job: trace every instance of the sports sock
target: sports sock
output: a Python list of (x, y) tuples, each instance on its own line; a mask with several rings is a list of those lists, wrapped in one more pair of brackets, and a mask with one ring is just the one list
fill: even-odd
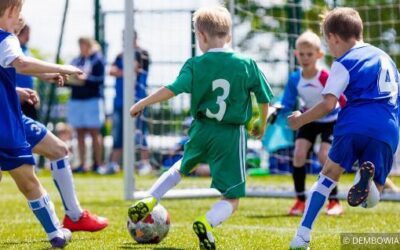
[(371, 184), (368, 196), (366, 200), (360, 205), (365, 208), (370, 208), (374, 207), (379, 203), (380, 199), (380, 193), (374, 181), (372, 181)]
[(292, 177), (293, 175), (294, 184), (296, 195), (299, 200), (304, 201), (306, 200), (305, 189), (306, 171), (305, 165), (301, 167), (293, 167), (293, 172)]
[(72, 221), (78, 221), (81, 216), (83, 212), (77, 197), (76, 194), (70, 164), (68, 160), (68, 157), (64, 157), (64, 158), (57, 160), (51, 162), (51, 171), (54, 182), (58, 190), (61, 197), (65, 212)]
[(59, 237), (63, 237), (63, 234), (60, 229), (60, 224), (58, 219), (55, 213), (54, 206), (47, 194), (46, 194), (41, 197), (35, 200), (28, 200), (29, 206), (37, 218), (39, 220), (48, 236), (49, 241), (50, 240), (57, 236)]
[(297, 234), (303, 238), (304, 240), (309, 241), (310, 237), (310, 232), (312, 228), (314, 222), (319, 212), (332, 190), (338, 183), (324, 175), (320, 173), (318, 180), (313, 186), (310, 191), (310, 198), (307, 200), (304, 214), (299, 228)]
[(233, 212), (233, 206), (229, 202), (225, 200), (221, 200), (213, 205), (211, 209), (206, 213), (206, 216), (207, 220), (213, 228), (219, 225), (223, 222), (230, 217)]
[(330, 200), (328, 201), (337, 201), (337, 202), (339, 201), (337, 197), (338, 192), (338, 188), (336, 185), (331, 192), (328, 199)]
[(181, 161), (178, 161), (167, 171), (161, 175), (158, 179), (153, 185), (149, 191), (150, 195), (156, 198), (159, 203), (160, 200), (165, 194), (168, 191), (179, 183), (181, 179), (181, 175), (178, 169), (179, 169), (180, 165), (181, 165)]

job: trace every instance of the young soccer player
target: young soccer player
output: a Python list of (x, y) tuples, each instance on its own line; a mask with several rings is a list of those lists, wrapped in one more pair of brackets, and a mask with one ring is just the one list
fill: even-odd
[[(108, 226), (108, 219), (93, 215), (87, 210), (82, 209), (76, 195), (70, 163), (68, 159), (68, 146), (51, 132), (47, 130), (44, 125), (22, 114), (22, 119), (27, 141), (30, 145), (32, 152), (43, 156), (47, 158), (51, 161), (51, 171), (54, 183), (60, 194), (64, 208), (65, 216), (63, 222), (63, 227), (73, 231), (88, 231), (92, 232), (101, 230)], [(35, 105), (39, 99), (36, 92), (30, 89), (22, 88), (16, 88), (21, 100), (30, 105)], [(40, 78), (49, 82), (53, 81), (51, 74), (47, 74), (45, 80), (42, 76)]]
[(163, 88), (132, 106), (130, 112), (132, 116), (137, 117), (148, 105), (167, 100), (181, 93), (191, 93), (191, 114), (194, 120), (189, 131), (189, 140), (185, 146), (183, 159), (177, 163), (161, 176), (149, 191), (150, 197), (139, 201), (129, 208), (128, 215), (133, 222), (140, 221), (150, 212), (168, 190), (175, 186), (181, 179), (181, 175), (187, 175), (192, 172), (198, 163), (206, 161), (210, 165), (212, 180), (212, 186), (221, 192), (223, 198), (218, 202), (204, 215), (196, 219), (193, 224), (193, 228), (199, 239), (201, 249), (215, 249), (215, 241), (211, 230), (230, 217), (237, 208), (239, 203), (239, 198), (245, 196), (245, 180), (246, 176), (245, 167), (246, 138), (245, 125), (251, 118), (252, 112), (250, 93), (254, 92), (261, 109), (260, 124), (260, 130), (253, 130), (253, 134), (259, 138), (264, 134), (269, 101), (272, 97), (272, 93), (266, 79), (253, 60), (238, 55), (226, 49), (226, 44), (230, 41), (231, 17), (228, 11), (222, 7), (202, 8), (195, 12), (193, 20), (199, 45), (204, 54), (187, 60), (174, 83)]
[(22, 121), (21, 108), (15, 88), (16, 87), (15, 76), (16, 72), (33, 75), (43, 73), (56, 73), (77, 75), (83, 73), (78, 69), (69, 65), (65, 66), (48, 63), (35, 59), (24, 56), (22, 52), (17, 38), (12, 34), (19, 25), (19, 18), (23, 3), (23, 0), (1, 0), (0, 5), (0, 111), (0, 131), (4, 131), (0, 135), (0, 165), (2, 170), (8, 171), (16, 183), (19, 189), (28, 201), (29, 206), (42, 225), (48, 236), (49, 241), (53, 247), (58, 248), (64, 247), (71, 237), (70, 231), (66, 229), (61, 229), (58, 219), (55, 213), (53, 204), (34, 173), (34, 159), (29, 144), (27, 143)]
[[(328, 71), (318, 67), (317, 62), (323, 55), (320, 38), (316, 34), (311, 31), (306, 31), (300, 35), (296, 41), (296, 47), (295, 54), (301, 69), (291, 73), (283, 95), (282, 104), (285, 107), (280, 112), (290, 113), (295, 107), (298, 96), (304, 103), (302, 110), (308, 110), (323, 99), (322, 91), (326, 83), (328, 76)], [(340, 108), (337, 102), (335, 109), (324, 117), (303, 126), (297, 131), (293, 161), (293, 174), (294, 186), (297, 197), (295, 202), (289, 211), (289, 215), (302, 215), (304, 211), (306, 198), (305, 190), (306, 170), (305, 166), (308, 153), (315, 142), (318, 135), (322, 136), (318, 157), (320, 164), (323, 165), (326, 161), (330, 145), (331, 147), (333, 130)], [(325, 212), (329, 215), (339, 215), (344, 211), (336, 196), (338, 191), (336, 186), (332, 191), (329, 197), (329, 202)]]
[(309, 110), (302, 114), (298, 111), (294, 112), (288, 119), (291, 127), (295, 129), (324, 116), (334, 109), (341, 94), (344, 93), (347, 99), (346, 105), (340, 112), (335, 126), (333, 143), (328, 155), (328, 159), (311, 191), (301, 223), (291, 244), (291, 249), (308, 249), (313, 224), (328, 195), (338, 182), (340, 175), (346, 170), (350, 170), (356, 159), (361, 164), (360, 168), (355, 180), (355, 185), (350, 189), (347, 199), (350, 206), (374, 207), (379, 201), (379, 194), (392, 165), (393, 156), (396, 150), (399, 138), (398, 100), (399, 74), (393, 61), (386, 53), (379, 49), (362, 41), (363, 23), (357, 11), (351, 8), (335, 8), (324, 16), (322, 23), (322, 29), (330, 51), (336, 59), (332, 66), (331, 72), (326, 85), (322, 93), (324, 97), (322, 101)]

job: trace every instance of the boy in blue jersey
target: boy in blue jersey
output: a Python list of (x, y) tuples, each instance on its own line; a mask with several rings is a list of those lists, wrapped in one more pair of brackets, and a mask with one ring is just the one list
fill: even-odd
[(16, 72), (25, 74), (38, 75), (42, 73), (58, 73), (57, 82), (63, 85), (63, 79), (62, 75), (78, 75), (82, 73), (79, 69), (69, 65), (64, 66), (45, 62), (24, 56), (22, 52), (17, 38), (12, 34), (19, 25), (21, 8), (22, 10), (23, 0), (1, 0), (0, 5), (0, 109), (0, 132), (0, 165), (2, 170), (8, 171), (16, 183), (19, 189), (28, 201), (29, 206), (42, 225), (47, 234), (51, 245), (56, 248), (63, 248), (71, 238), (71, 234), (69, 230), (61, 228), (52, 203), (49, 197), (37, 178), (34, 173), (34, 158), (30, 146), (27, 142), (22, 121), (21, 107), (19, 101), (15, 88), (16, 88), (15, 78)]
[[(67, 145), (50, 131), (42, 124), (22, 114), (22, 120), (27, 140), (32, 150), (32, 152), (43, 156), (47, 158), (51, 161), (51, 171), (54, 183), (60, 194), (64, 208), (65, 216), (63, 222), (63, 226), (71, 231), (87, 231), (92, 232), (101, 230), (108, 226), (108, 220), (102, 217), (98, 217), (92, 214), (87, 210), (82, 210), (75, 191), (74, 183), (70, 163), (68, 157), (69, 151)], [(27, 105), (33, 105), (37, 104), (39, 100), (36, 91), (26, 88), (16, 88), (21, 101)], [(54, 74), (46, 74), (45, 77), (41, 76), (40, 79), (47, 82), (54, 82)]]
[(311, 109), (302, 114), (298, 110), (288, 117), (290, 126), (295, 129), (322, 117), (332, 111), (335, 107), (339, 97), (343, 92), (347, 99), (346, 105), (340, 112), (334, 130), (334, 140), (328, 156), (328, 159), (311, 191), (301, 223), (291, 244), (291, 249), (309, 249), (310, 235), (313, 224), (328, 195), (338, 182), (341, 174), (346, 170), (350, 170), (352, 166), (357, 160), (361, 165), (355, 179), (355, 185), (350, 189), (347, 199), (350, 206), (374, 207), (379, 201), (379, 191), (382, 191), (385, 180), (391, 169), (394, 154), (396, 150), (399, 138), (398, 132), (399, 128), (398, 91), (400, 77), (395, 64), (387, 54), (378, 48), (362, 42), (363, 23), (357, 11), (351, 8), (335, 8), (324, 16), (322, 23), (322, 30), (332, 55), (337, 58), (333, 64), (327, 83), (323, 91), (324, 99)]

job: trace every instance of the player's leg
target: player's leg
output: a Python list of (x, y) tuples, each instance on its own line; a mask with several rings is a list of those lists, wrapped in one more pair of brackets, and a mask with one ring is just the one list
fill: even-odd
[(382, 190), (388, 175), (390, 172), (392, 165), (394, 152), (388, 144), (379, 141), (372, 138), (366, 137), (364, 149), (359, 160), (362, 163), (355, 179), (355, 184), (350, 189), (348, 195), (348, 201), (351, 206), (356, 206), (360, 205), (363, 207), (368, 208), (373, 207), (378, 204)]
[[(338, 185), (336, 185), (333, 189), (328, 198), (328, 204), (325, 210), (326, 215), (331, 215), (335, 216), (340, 215), (343, 213), (343, 208), (340, 203), (338, 197), (337, 199), (338, 191)], [(326, 142), (326, 139), (325, 142), (323, 137), (320, 147), (320, 149), (318, 153), (318, 158), (321, 165), (322, 167), (327, 160), (329, 150), (331, 146), (331, 142)]]
[(293, 160), (293, 171), (292, 175), (294, 183), (294, 187), (296, 194), (296, 200), (292, 207), (289, 210), (289, 215), (302, 215), (304, 211), (306, 198), (306, 188), (305, 184), (306, 178), (306, 168), (305, 168), (307, 156), (308, 156), (310, 149), (316, 138), (319, 133), (319, 127), (314, 123), (310, 123), (300, 128), (297, 132), (294, 151)]
[(61, 229), (59, 221), (55, 213), (54, 206), (47, 193), (44, 189), (35, 175), (34, 170), (34, 166), (25, 164), (19, 167), (11, 169), (9, 172), (12, 178), (13, 178), (19, 189), (27, 199), (30, 208), (43, 227), (48, 236), (48, 238), (53, 247), (58, 248), (63, 248), (71, 238), (71, 234), (69, 230), (65, 229)]
[(66, 215), (63, 222), (64, 226), (72, 231), (98, 231), (108, 226), (108, 219), (93, 215), (87, 210), (82, 209), (76, 194), (70, 163), (68, 157), (68, 148), (66, 144), (49, 131), (48, 131), (43, 139), (33, 147), (33, 152), (44, 156), (51, 161), (51, 171), (54, 182), (60, 194)]
[[(212, 179), (212, 186), (222, 193), (223, 198), (212, 206), (210, 210), (204, 215), (197, 218), (193, 224), (193, 229), (199, 239), (200, 249), (215, 249), (215, 240), (212, 233), (213, 229), (228, 219), (238, 207), (239, 202), (239, 198), (244, 197), (245, 193), (246, 171), (245, 167), (246, 145), (246, 134), (244, 126), (219, 126), (210, 129), (214, 138), (209, 145), (209, 149), (207, 153), (209, 160)], [(230, 143), (226, 144), (229, 139)]]

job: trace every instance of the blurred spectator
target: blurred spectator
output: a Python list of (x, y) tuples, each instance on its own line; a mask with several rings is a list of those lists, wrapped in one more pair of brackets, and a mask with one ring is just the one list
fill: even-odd
[[(21, 30), (17, 31), (19, 32), (18, 37), (23, 53), (27, 56), (31, 56), (30, 51), (28, 47), (28, 43), (30, 38), (30, 28), (27, 24), (23, 25)], [(33, 89), (33, 85), (34, 81), (32, 76), (20, 74), (16, 73), (16, 81), (17, 87)], [(26, 116), (27, 116), (35, 120), (38, 120), (38, 116), (37, 107), (28, 103), (24, 103), (21, 105), (22, 111)]]
[[(114, 101), (114, 107), (112, 128), (113, 142), (113, 149), (110, 158), (110, 162), (105, 166), (99, 169), (99, 174), (112, 174), (120, 170), (120, 162), (122, 158), (123, 128), (123, 56), (121, 52), (116, 58), (110, 70), (110, 75), (116, 77), (115, 88), (116, 93)], [(135, 70), (136, 74), (135, 95), (135, 102), (147, 96), (147, 80), (150, 62), (149, 53), (138, 45), (137, 38), (137, 33), (135, 32), (134, 37), (135, 61), (136, 59)], [(150, 155), (146, 138), (147, 132), (146, 112), (140, 117), (136, 119), (135, 143), (140, 152), (140, 161), (138, 165), (139, 174), (147, 174), (152, 170), (152, 166), (150, 164)]]
[(78, 78), (70, 79), (68, 82), (72, 89), (71, 98), (68, 105), (68, 113), (67, 115), (68, 121), (77, 132), (80, 165), (72, 171), (77, 172), (85, 172), (91, 170), (86, 164), (86, 155), (85, 136), (88, 132), (92, 139), (93, 152), (94, 156), (94, 162), (91, 168), (95, 172), (102, 163), (102, 137), (99, 129), (103, 126), (104, 120), (103, 88), (105, 73), (105, 63), (98, 43), (92, 38), (83, 37), (79, 39), (80, 55), (73, 60), (71, 64), (81, 69), (86, 74)]

